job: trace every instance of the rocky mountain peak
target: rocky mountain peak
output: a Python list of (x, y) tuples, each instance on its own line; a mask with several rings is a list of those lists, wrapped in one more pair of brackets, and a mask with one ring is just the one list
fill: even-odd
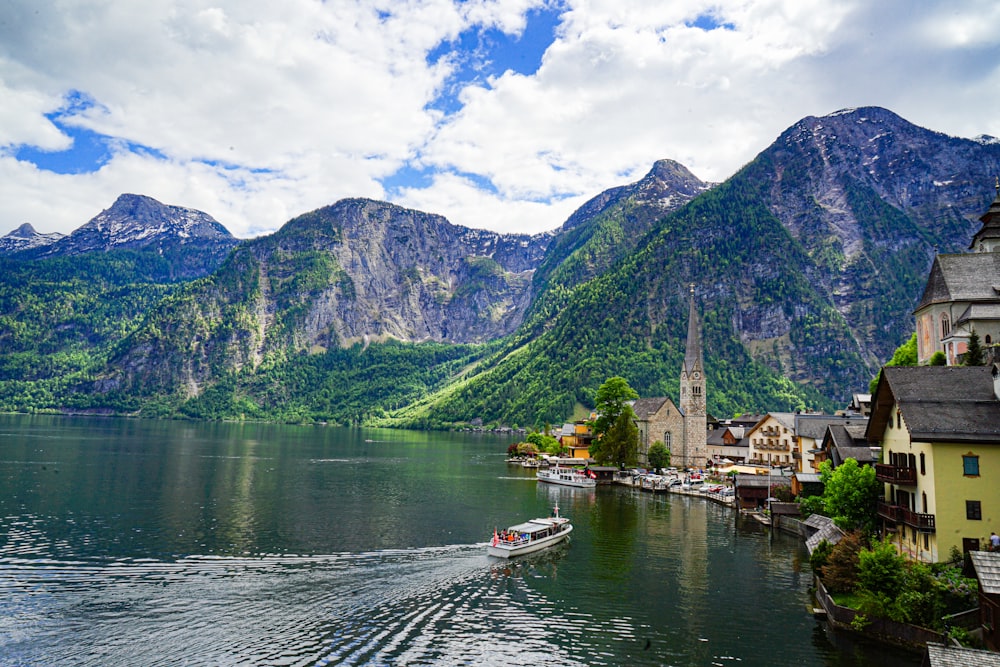
[(81, 251), (95, 244), (106, 250), (116, 247), (138, 248), (166, 240), (173, 240), (184, 243), (192, 239), (233, 239), (232, 235), (211, 216), (198, 210), (177, 206), (166, 205), (148, 196), (132, 194), (121, 194), (110, 208), (103, 211), (70, 235), (67, 240), (78, 240), (84, 242)]
[(49, 245), (64, 237), (62, 233), (49, 233), (45, 234), (37, 232), (31, 223), (24, 223), (4, 236), (0, 238), (0, 255), (4, 255)]
[[(40, 259), (116, 250), (155, 252), (166, 261), (169, 279), (201, 277), (213, 271), (239, 242), (224, 227), (208, 214), (194, 209), (162, 204), (151, 197), (133, 194), (122, 194), (111, 206), (68, 235), (38, 235), (51, 237), (47, 242), (30, 245), (25, 244), (7, 253), (16, 252), (22, 259)], [(0, 255), (5, 252), (0, 243)]]
[(702, 192), (710, 188), (712, 184), (701, 181), (683, 165), (670, 159), (662, 159), (655, 162), (650, 171), (640, 180), (630, 184), (612, 188), (601, 193), (584, 204), (567, 219), (562, 228), (563, 231), (571, 229), (613, 207), (631, 196), (637, 203), (666, 212), (677, 208)]

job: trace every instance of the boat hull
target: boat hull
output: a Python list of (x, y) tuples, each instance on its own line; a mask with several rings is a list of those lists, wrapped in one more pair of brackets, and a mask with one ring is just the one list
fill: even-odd
[(581, 474), (568, 474), (564, 473), (560, 474), (557, 469), (550, 469), (546, 471), (539, 471), (536, 476), (537, 480), (541, 482), (579, 488), (596, 488), (596, 480)]
[(487, 550), (489, 556), (501, 558), (510, 558), (530, 554), (553, 546), (568, 538), (573, 529), (572, 524), (568, 524), (560, 533), (542, 538), (523, 544), (511, 546), (501, 543), (496, 545), (490, 544)]

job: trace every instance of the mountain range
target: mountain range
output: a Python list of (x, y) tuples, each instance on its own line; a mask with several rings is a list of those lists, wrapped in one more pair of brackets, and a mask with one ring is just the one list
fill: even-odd
[[(868, 107), (800, 120), (725, 183), (704, 183), (675, 161), (659, 160), (642, 180), (595, 195), (554, 232), (534, 236), (506, 235), (456, 226), (439, 216), (366, 199), (347, 199), (290, 220), (274, 234), (238, 243), (208, 215), (130, 194), (72, 234), (31, 248), (15, 247), (10, 235), (0, 240), (0, 408), (104, 411), (206, 418), (251, 418), (437, 426), (473, 422), (538, 425), (567, 419), (592, 407), (595, 390), (608, 376), (623, 375), (643, 396), (676, 395), (687, 324), (686, 299), (692, 285), (703, 321), (709, 410), (722, 417), (744, 411), (839, 407), (865, 387), (879, 366), (914, 330), (911, 313), (935, 253), (964, 251), (993, 195), (992, 184), (1000, 169), (1000, 144), (989, 136), (963, 140), (918, 127), (884, 109)], [(117, 326), (47, 312), (44, 299), (73, 304), (38, 287), (54, 275), (95, 303), (117, 298)], [(120, 272), (113, 277), (92, 258), (116, 256)], [(87, 271), (105, 276), (88, 288)]]

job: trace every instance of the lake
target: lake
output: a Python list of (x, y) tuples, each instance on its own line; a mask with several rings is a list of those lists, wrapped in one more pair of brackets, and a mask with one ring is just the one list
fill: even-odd
[[(809, 614), (811, 573), (802, 543), (700, 498), (652, 495), (621, 487), (574, 489), (540, 485), (528, 471), (504, 463), (509, 438), (490, 435), (248, 424), (211, 424), (114, 419), (0, 415), (0, 665), (663, 665), (916, 666), (921, 658), (831, 632)], [(556, 503), (575, 526), (569, 543), (510, 563), (487, 557), (484, 547), (494, 528), (549, 514)]]

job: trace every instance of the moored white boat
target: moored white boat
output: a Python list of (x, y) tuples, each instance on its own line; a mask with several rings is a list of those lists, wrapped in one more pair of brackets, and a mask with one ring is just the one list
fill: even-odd
[(548, 469), (541, 469), (535, 474), (538, 481), (575, 487), (588, 488), (592, 488), (596, 487), (596, 479), (587, 471), (576, 469), (556, 466)]
[(495, 530), (487, 549), (488, 555), (503, 558), (508, 558), (536, 552), (559, 543), (566, 539), (573, 528), (568, 518), (559, 516), (559, 509), (555, 506), (552, 517), (537, 518), (510, 527), (502, 531)]

